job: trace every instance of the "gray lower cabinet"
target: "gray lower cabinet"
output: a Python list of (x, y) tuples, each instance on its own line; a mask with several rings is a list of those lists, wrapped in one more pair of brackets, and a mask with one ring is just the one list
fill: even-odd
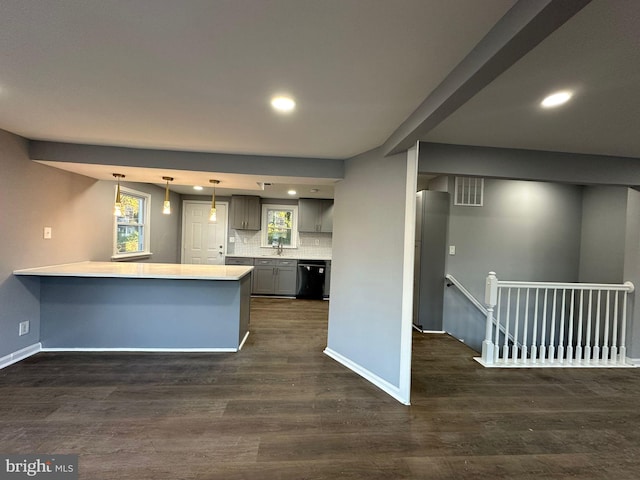
[(265, 259), (255, 258), (254, 265), (252, 291), (253, 294), (276, 295), (294, 296), (296, 292), (297, 270), (297, 260), (286, 259), (288, 260)]
[(238, 265), (249, 266), (254, 264), (254, 259), (249, 257), (238, 257), (228, 256), (226, 257), (225, 258), (225, 265)]

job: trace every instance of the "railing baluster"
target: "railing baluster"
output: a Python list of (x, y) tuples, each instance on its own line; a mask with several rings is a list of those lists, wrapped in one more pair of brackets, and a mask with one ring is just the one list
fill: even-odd
[(532, 363), (537, 363), (538, 354), (537, 347), (538, 320), (539, 295), (539, 288), (536, 288), (535, 302), (534, 313), (534, 321), (532, 335), (532, 339), (531, 354), (530, 358)]
[(592, 321), (592, 302), (593, 290), (589, 290), (588, 306), (587, 321), (587, 328), (584, 357), (589, 363), (592, 359), (591, 341)]
[(540, 342), (540, 358), (543, 363), (546, 361), (546, 332), (547, 312), (547, 308), (548, 290), (549, 289), (545, 288), (544, 301), (544, 306), (542, 324), (542, 328)]
[(553, 300), (552, 314), (552, 318), (550, 332), (549, 350), (548, 357), (552, 363), (555, 361), (555, 335), (556, 321), (557, 289), (554, 289)]
[(514, 330), (512, 350), (512, 355), (511, 357), (514, 362), (516, 362), (518, 357), (517, 352), (517, 348), (519, 328), (519, 323), (520, 301), (520, 297), (521, 289), (518, 287), (517, 292), (516, 309), (515, 313), (514, 326)]
[(528, 349), (527, 345), (528, 333), (529, 304), (530, 290), (529, 288), (526, 289), (525, 312), (523, 330), (523, 338), (521, 350), (521, 359), (524, 364), (528, 362), (527, 354)]
[(576, 346), (575, 355), (577, 361), (582, 361), (582, 345), (583, 323), (583, 317), (584, 295), (584, 290), (580, 290), (580, 301), (578, 323), (578, 331), (576, 337)]
[(573, 333), (575, 302), (575, 289), (571, 288), (571, 300), (570, 305), (569, 324), (568, 333), (567, 350), (567, 359), (569, 363), (573, 363)]
[(494, 364), (498, 362), (499, 356), (500, 346), (499, 342), (501, 315), (501, 306), (502, 288), (498, 287), (498, 302), (497, 300), (498, 307), (496, 320), (495, 337), (493, 353), (494, 353)]
[(599, 290), (597, 298), (596, 319), (595, 333), (594, 337), (593, 358), (599, 361), (600, 357), (600, 329), (601, 307), (601, 298), (602, 290)]
[(626, 346), (627, 314), (628, 292), (624, 292), (623, 308), (622, 323), (620, 329), (620, 337), (621, 335), (620, 343), (619, 364), (626, 364)]
[(609, 334), (610, 324), (609, 326), (610, 318), (610, 295), (611, 291), (607, 291), (606, 306), (605, 323), (603, 339), (602, 356), (602, 361), (605, 362), (609, 359)]
[(505, 322), (505, 329), (503, 349), (503, 361), (507, 362), (509, 358), (509, 349), (508, 345), (509, 337), (510, 317), (511, 309), (510, 311), (511, 297), (511, 288), (508, 288), (507, 299), (506, 315)]
[(617, 345), (618, 337), (618, 326), (619, 304), (620, 292), (615, 292), (614, 313), (613, 325), (612, 332), (612, 338), (610, 356), (610, 363), (616, 363), (617, 359), (618, 351), (618, 343)]
[(557, 357), (561, 363), (564, 363), (565, 358), (564, 353), (565, 318), (566, 296), (566, 289), (563, 289), (562, 300), (561, 320), (559, 334), (559, 341), (558, 352)]

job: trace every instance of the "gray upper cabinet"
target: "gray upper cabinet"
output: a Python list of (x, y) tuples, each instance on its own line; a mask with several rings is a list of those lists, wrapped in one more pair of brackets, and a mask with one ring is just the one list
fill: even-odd
[(244, 196), (232, 195), (231, 200), (230, 228), (244, 230), (260, 230), (261, 218), (260, 197), (256, 196)]
[(325, 233), (331, 233), (333, 229), (333, 200), (323, 199), (299, 199), (298, 222), (298, 232), (316, 233), (318, 232)]

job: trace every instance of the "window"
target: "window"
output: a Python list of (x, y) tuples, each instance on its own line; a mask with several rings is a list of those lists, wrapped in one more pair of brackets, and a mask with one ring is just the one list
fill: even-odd
[(465, 206), (483, 206), (484, 179), (475, 177), (455, 177), (455, 188), (454, 205)]
[(124, 258), (129, 258), (139, 256), (147, 256), (151, 255), (149, 248), (149, 239), (150, 235), (149, 222), (149, 215), (150, 195), (123, 187), (121, 189), (122, 216), (115, 217), (114, 226), (114, 244), (113, 259)]
[(298, 207), (291, 205), (262, 205), (262, 247), (268, 247), (277, 246), (280, 242), (284, 248), (297, 248), (297, 223)]

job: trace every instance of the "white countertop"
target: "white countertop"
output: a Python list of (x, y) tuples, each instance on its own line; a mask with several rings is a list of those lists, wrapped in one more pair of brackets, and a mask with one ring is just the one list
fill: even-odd
[(253, 266), (243, 266), (176, 264), (121, 262), (81, 262), (33, 268), (13, 271), (14, 275), (51, 276), (121, 278), (176, 279), (199, 280), (239, 280), (251, 272)]
[(245, 254), (227, 254), (226, 257), (252, 258), (278, 259), (289, 260), (318, 260), (331, 261), (331, 256), (313, 255), (287, 255), (267, 254), (259, 254), (255, 255)]

